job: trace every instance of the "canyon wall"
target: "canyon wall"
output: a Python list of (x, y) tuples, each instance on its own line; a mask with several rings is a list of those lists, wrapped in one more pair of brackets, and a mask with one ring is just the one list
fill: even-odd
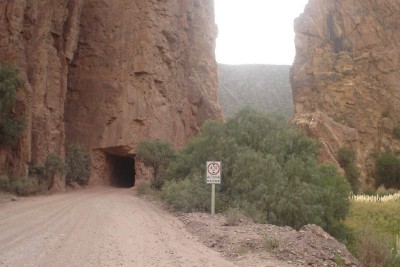
[(144, 139), (170, 141), (176, 148), (184, 145), (199, 129), (200, 124), (207, 118), (220, 118), (221, 113), (217, 100), (217, 68), (214, 55), (216, 32), (213, 1), (173, 0), (168, 1), (148, 0), (136, 1), (126, 0), (110, 1), (86, 0), (82, 11), (80, 36), (76, 57), (72, 62), (68, 78), (67, 104), (65, 114), (67, 139), (69, 143), (81, 142), (92, 151), (93, 169), (91, 181), (102, 185), (111, 174), (113, 166), (108, 156), (134, 156), (136, 143)]
[(143, 139), (170, 141), (176, 147), (181, 147), (196, 133), (204, 120), (212, 118), (220, 119), (222, 115), (217, 100), (217, 69), (214, 52), (217, 31), (214, 21), (213, 0), (142, 0), (138, 1), (124, 0), (109, 1), (99, 0), (56, 0), (50, 1), (10, 0), (0, 2), (0, 63), (8, 62), (19, 67), (21, 77), (26, 81), (25, 86), (19, 93), (17, 106), (28, 118), (27, 128), (24, 137), (13, 149), (0, 148), (0, 165), (12, 165), (20, 172), (27, 169), (28, 164), (43, 162), (50, 152), (63, 156), (66, 145), (76, 143), (83, 144), (90, 152), (93, 164), (91, 184), (110, 184), (109, 177), (111, 168), (108, 156), (125, 156), (134, 157), (136, 144)]
[(295, 20), (295, 34), (296, 56), (291, 71), (291, 80), (295, 111), (294, 122), (304, 129), (312, 136), (321, 139), (323, 146), (321, 160), (337, 163), (337, 153), (340, 148), (354, 149), (357, 156), (356, 162), (361, 174), (360, 178), (363, 183), (369, 178), (373, 176), (374, 162), (372, 155), (375, 151), (391, 151), (398, 154), (400, 150), (400, 140), (396, 138), (394, 131), (400, 128), (400, 0), (310, 0), (302, 15)]
[(26, 128), (23, 138), (13, 147), (0, 147), (0, 171), (9, 172), (16, 175), (27, 175), (27, 166), (31, 163), (43, 162), (49, 153), (55, 153), (64, 157), (65, 128), (64, 123), (64, 106), (67, 87), (67, 75), (69, 63), (73, 56), (78, 40), (79, 22), (83, 1), (79, 0), (45, 0), (41, 1), (27, 0), (9, 0), (0, 2), (0, 63), (16, 66), (20, 69), (20, 76), (25, 82), (24, 88), (19, 89), (15, 111), (26, 116)]

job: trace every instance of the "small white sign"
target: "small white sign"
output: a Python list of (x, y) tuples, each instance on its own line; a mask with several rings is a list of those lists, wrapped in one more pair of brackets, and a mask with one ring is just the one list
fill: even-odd
[(221, 162), (219, 161), (207, 161), (206, 164), (206, 176), (207, 184), (220, 184), (221, 182)]

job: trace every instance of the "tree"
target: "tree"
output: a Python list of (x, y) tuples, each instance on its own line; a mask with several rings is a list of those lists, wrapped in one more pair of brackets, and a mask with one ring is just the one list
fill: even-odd
[(82, 185), (82, 184), (86, 184), (90, 176), (90, 171), (91, 165), (90, 158), (88, 154), (85, 150), (82, 145), (75, 144), (69, 146), (67, 151), (66, 164), (67, 171), (66, 178), (66, 183), (77, 182)]
[(385, 152), (377, 155), (375, 164), (376, 164), (375, 170), (377, 178), (376, 184), (379, 186), (383, 184), (386, 188), (396, 188), (400, 186), (400, 160), (393, 153), (389, 152)]
[(23, 81), (18, 78), (18, 69), (16, 68), (5, 65), (0, 65), (0, 144), (8, 145), (12, 145), (17, 139), (21, 137), (25, 126), (25, 122), (24, 118), (16, 115), (13, 111), (13, 107), (15, 103), (15, 99), (17, 90), (23, 86)]
[(357, 192), (359, 190), (360, 184), (358, 180), (359, 174), (359, 173), (355, 164), (356, 155), (354, 151), (350, 149), (346, 148), (340, 148), (338, 152), (338, 161), (340, 165), (344, 170), (347, 178), (352, 188), (353, 192)]
[(158, 141), (141, 141), (138, 145), (136, 149), (136, 158), (140, 161), (147, 167), (151, 167), (153, 170), (153, 178), (151, 182), (152, 186), (156, 188), (161, 188), (163, 182), (160, 178), (160, 173), (165, 170), (168, 166), (171, 160), (174, 158), (175, 154), (174, 149), (172, 148), (171, 144), (157, 140)]
[[(313, 223), (319, 225), (332, 233), (336, 233), (343, 227), (342, 223), (348, 211), (349, 205), (348, 195), (350, 191), (349, 185), (346, 180), (337, 173), (335, 167), (318, 163), (317, 158), (319, 144), (288, 124), (283, 117), (260, 113), (250, 109), (244, 109), (226, 122), (208, 121), (202, 127), (200, 133), (181, 150), (170, 164), (164, 175), (167, 182), (162, 188), (163, 196), (173, 207), (188, 211), (203, 210), (209, 208), (204, 205), (209, 199), (207, 186), (204, 181), (205, 169), (205, 161), (210, 160), (221, 160), (223, 165), (222, 182), (217, 188), (219, 202), (216, 209), (222, 211), (232, 208), (238, 208), (245, 214), (258, 222), (292, 226), (297, 229), (308, 223)], [(178, 189), (185, 192), (177, 192)]]

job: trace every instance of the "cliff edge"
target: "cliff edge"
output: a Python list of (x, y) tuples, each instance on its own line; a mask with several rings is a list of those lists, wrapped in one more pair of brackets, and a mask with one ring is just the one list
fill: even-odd
[(295, 33), (296, 56), (291, 71), (291, 80), (294, 102), (294, 122), (304, 129), (312, 136), (320, 139), (324, 143), (320, 159), (337, 164), (337, 153), (340, 148), (354, 149), (357, 156), (356, 163), (360, 173), (361, 182), (365, 183), (366, 179), (373, 176), (374, 168), (373, 151), (400, 151), (400, 141), (393, 132), (400, 127), (400, 66), (399, 62), (400, 56), (400, 0), (373, 1), (369, 0), (338, 0), (332, 1), (310, 0), (303, 13), (294, 23)]

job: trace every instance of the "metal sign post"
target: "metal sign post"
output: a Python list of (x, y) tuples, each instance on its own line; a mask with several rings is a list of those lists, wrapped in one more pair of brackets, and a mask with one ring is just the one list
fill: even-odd
[(214, 215), (215, 213), (215, 184), (220, 184), (221, 182), (221, 162), (219, 161), (207, 161), (206, 164), (206, 180), (207, 184), (211, 184), (211, 214)]

